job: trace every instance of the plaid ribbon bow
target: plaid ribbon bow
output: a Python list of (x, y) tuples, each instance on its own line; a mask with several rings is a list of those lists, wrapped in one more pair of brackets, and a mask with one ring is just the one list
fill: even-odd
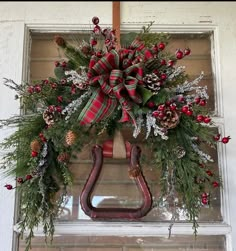
[(120, 122), (132, 121), (135, 125), (135, 118), (132, 109), (132, 102), (139, 104), (143, 102), (136, 90), (137, 85), (142, 85), (143, 81), (143, 70), (139, 62), (152, 56), (148, 49), (147, 51), (140, 41), (135, 40), (130, 47), (132, 49), (121, 49), (118, 53), (116, 50), (112, 50), (100, 59), (95, 56), (92, 57), (90, 61), (88, 73), (88, 80), (90, 85), (96, 87), (87, 103), (79, 116), (80, 125), (88, 124), (94, 122), (98, 122), (110, 116), (119, 103), (122, 108), (122, 115)]

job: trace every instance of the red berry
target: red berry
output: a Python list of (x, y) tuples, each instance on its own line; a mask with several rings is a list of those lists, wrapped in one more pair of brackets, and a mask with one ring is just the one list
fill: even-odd
[(62, 108), (60, 106), (56, 106), (56, 110), (59, 114), (60, 113), (62, 112)]
[(193, 111), (192, 110), (188, 110), (186, 113), (186, 115), (191, 116), (193, 115)]
[(221, 134), (217, 134), (216, 136), (213, 136), (213, 138), (215, 141), (219, 141)]
[(195, 103), (198, 104), (199, 104), (199, 103), (201, 99), (200, 97), (196, 97), (194, 100)]
[(185, 99), (183, 95), (179, 95), (181, 96), (178, 96), (178, 101), (183, 103), (184, 101), (185, 103)]
[(60, 65), (61, 64), (57, 61), (54, 62), (55, 67), (59, 67)]
[(152, 114), (153, 117), (158, 117), (159, 115), (159, 111), (153, 111)]
[(207, 176), (213, 176), (213, 173), (209, 170), (208, 170), (205, 172), (209, 175)]
[(153, 101), (149, 101), (147, 105), (148, 105), (149, 108), (153, 108), (155, 105), (155, 104)]
[(67, 83), (67, 80), (64, 78), (59, 82), (63, 85)]
[(215, 182), (212, 182), (213, 187), (219, 187), (219, 183), (217, 181), (213, 181)]
[(57, 99), (57, 100), (60, 104), (63, 100), (63, 97), (62, 96), (58, 96)]
[(167, 76), (164, 72), (163, 74), (160, 75), (162, 76), (160, 76), (162, 80), (166, 80)]
[(206, 100), (202, 99), (201, 99), (199, 103), (200, 106), (205, 106), (206, 104)]
[(176, 111), (177, 107), (175, 103), (171, 104), (170, 105), (170, 110), (174, 111), (175, 109)]
[(182, 50), (178, 49), (175, 54), (177, 59), (182, 59), (184, 56), (184, 54)]
[(161, 60), (161, 65), (166, 65), (166, 60), (164, 59)]
[(19, 177), (18, 176), (17, 181), (20, 185), (21, 184), (24, 182), (23, 178)]
[(191, 51), (189, 48), (185, 48), (184, 53), (185, 56), (190, 55)]
[(211, 118), (209, 117), (205, 117), (204, 119), (204, 123), (208, 124), (209, 123), (211, 122)]
[(165, 45), (162, 41), (158, 46), (158, 47), (160, 50), (164, 50), (165, 46)]
[(49, 112), (52, 113), (55, 111), (54, 105), (50, 105), (48, 108)]
[(203, 119), (206, 118), (202, 115), (197, 115), (197, 119), (196, 117), (197, 122), (201, 122), (205, 120)]
[(168, 67), (172, 67), (174, 65), (174, 61), (173, 60), (169, 60), (167, 65)]
[(101, 29), (99, 25), (96, 25), (93, 30), (93, 31), (95, 34), (99, 34), (101, 31)]
[(92, 18), (92, 21), (95, 26), (96, 25), (99, 23), (99, 18), (95, 16)]
[(163, 111), (164, 111), (165, 107), (165, 105), (163, 104), (158, 106), (158, 110)]
[(227, 144), (231, 138), (230, 137), (230, 136), (226, 137), (223, 137), (221, 142), (225, 144)]
[(91, 45), (94, 46), (97, 44), (97, 41), (94, 39), (91, 40)]
[(32, 179), (33, 178), (32, 175), (28, 174), (29, 175), (26, 175), (25, 179), (28, 180)]
[(40, 93), (41, 91), (41, 86), (37, 85), (34, 87), (35, 92)]
[(165, 115), (163, 112), (159, 112), (158, 118), (159, 117), (161, 119), (162, 119), (166, 116)]
[(208, 203), (208, 199), (206, 198), (202, 198), (201, 202), (202, 202), (203, 205), (207, 205)]
[(9, 190), (12, 190), (13, 189), (12, 185), (8, 184), (7, 184), (3, 187), (5, 187)]
[(203, 194), (202, 192), (201, 198), (207, 198), (208, 196), (206, 192), (204, 192)]
[(47, 80), (43, 80), (43, 84), (45, 84), (45, 85), (49, 84), (49, 80), (45, 79)]
[(186, 105), (187, 106), (183, 106), (181, 109), (181, 110), (183, 113), (187, 113), (187, 112), (189, 109), (190, 108)]
[(40, 133), (39, 136), (41, 140), (41, 141), (46, 142), (47, 141), (43, 134), (44, 133)]
[(34, 87), (33, 86), (29, 86), (27, 90), (28, 92), (28, 93), (32, 94), (34, 91)]
[(38, 156), (38, 152), (34, 151), (32, 151), (31, 154), (32, 157), (37, 157)]
[(61, 64), (61, 65), (64, 69), (67, 65), (67, 64), (64, 60)]
[(54, 89), (57, 87), (57, 83), (51, 83), (51, 88)]
[(169, 100), (165, 102), (166, 107), (167, 106), (170, 106), (171, 105), (171, 101)]

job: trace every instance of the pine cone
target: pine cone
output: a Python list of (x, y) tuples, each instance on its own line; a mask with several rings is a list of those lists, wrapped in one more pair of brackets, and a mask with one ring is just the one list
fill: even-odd
[(67, 132), (65, 138), (66, 144), (70, 146), (73, 145), (76, 139), (76, 134), (72, 131), (71, 130)]
[(69, 161), (70, 157), (71, 156), (67, 153), (62, 153), (58, 155), (57, 160), (60, 162), (65, 163)]
[(146, 74), (144, 78), (143, 77), (144, 84), (145, 82), (146, 87), (157, 94), (161, 87), (161, 82), (158, 76), (154, 73), (150, 74)]
[(31, 150), (37, 152), (38, 153), (40, 151), (41, 147), (41, 145), (39, 141), (37, 140), (33, 140), (30, 145)]
[(45, 110), (43, 114), (43, 118), (46, 124), (49, 125), (53, 125), (54, 123), (54, 116), (52, 112), (51, 113), (48, 109), (46, 110)]
[(179, 113), (175, 110), (171, 110), (168, 108), (166, 108), (164, 112), (165, 116), (160, 120), (161, 127), (162, 126), (168, 129), (172, 129), (176, 127), (178, 125), (179, 121)]
[(174, 152), (176, 155), (178, 159), (183, 158), (185, 156), (186, 152), (184, 148), (180, 146), (177, 146), (174, 150)]

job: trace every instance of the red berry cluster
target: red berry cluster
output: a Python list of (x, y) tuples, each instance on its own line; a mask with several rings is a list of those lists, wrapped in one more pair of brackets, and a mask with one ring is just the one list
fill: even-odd
[[(28, 174), (24, 177), (26, 178), (18, 177), (17, 176), (16, 180), (18, 184), (22, 184), (26, 182), (27, 181), (31, 180), (33, 177), (31, 174)], [(7, 190), (11, 190), (16, 188), (17, 187), (13, 187), (11, 184), (7, 184), (3, 187), (6, 187)]]
[(176, 59), (180, 60), (181, 59), (186, 56), (190, 55), (191, 51), (189, 48), (185, 48), (184, 50), (178, 49), (177, 49), (175, 53)]
[(194, 100), (195, 103), (201, 106), (205, 106), (207, 102), (206, 101), (206, 100), (201, 98), (197, 96)]
[(211, 122), (211, 118), (209, 116), (205, 116), (200, 114), (196, 116), (196, 121), (200, 123), (202, 122), (208, 124)]
[(223, 137), (220, 141), (221, 135), (222, 134), (218, 134), (214, 136), (213, 135), (213, 139), (216, 141), (222, 142), (223, 144), (227, 144), (231, 138), (229, 137), (231, 136)]
[(66, 61), (58, 62), (60, 61), (55, 61), (54, 63), (55, 67), (59, 67), (66, 68), (67, 66), (67, 62)]
[[(102, 30), (100, 26), (98, 25), (99, 23), (99, 18), (97, 17), (93, 17), (92, 20), (93, 24), (95, 25), (93, 31), (93, 32), (90, 39), (90, 43), (91, 47), (93, 47), (97, 45), (97, 37), (98, 35), (102, 35), (104, 37), (105, 41), (105, 46), (106, 46), (108, 51), (115, 48), (116, 40), (115, 34), (115, 30), (112, 30), (108, 28)], [(97, 51), (97, 56), (100, 57), (102, 56), (102, 52), (100, 50), (98, 53)]]

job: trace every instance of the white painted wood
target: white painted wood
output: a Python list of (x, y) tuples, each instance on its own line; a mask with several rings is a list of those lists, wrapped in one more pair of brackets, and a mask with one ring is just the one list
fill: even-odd
[[(214, 56), (213, 60), (215, 67), (216, 99), (217, 115), (214, 119), (220, 126), (222, 134), (231, 135), (232, 139), (229, 144), (219, 146), (219, 159), (224, 183), (222, 199), (222, 211), (225, 224), (205, 225), (199, 228), (202, 234), (226, 234), (227, 251), (236, 250), (236, 213), (236, 198), (235, 194), (236, 188), (236, 160), (235, 156), (236, 142), (234, 135), (236, 135), (236, 76), (235, 69), (236, 47), (236, 21), (235, 17), (236, 9), (236, 2), (167, 2), (123, 1), (121, 5), (121, 15), (122, 29), (131, 30), (139, 30), (142, 25), (155, 21), (154, 29), (159, 31), (180, 32), (191, 32), (214, 31)], [(1, 32), (0, 45), (0, 77), (9, 77), (17, 81), (21, 80), (23, 53), (23, 24), (27, 25), (28, 29), (47, 31), (89, 29), (91, 28), (91, 18), (95, 15), (100, 17), (102, 27), (111, 24), (111, 2), (0, 2), (0, 28)], [(71, 225), (58, 225), (56, 229), (57, 233), (65, 231), (86, 232), (91, 234), (96, 232), (109, 234), (113, 227), (118, 233), (122, 228), (123, 234), (131, 235), (133, 231), (138, 235), (153, 231), (158, 234), (164, 234), (166, 230), (166, 225), (133, 223), (117, 224), (97, 223), (76, 224)], [(7, 196), (2, 187), (6, 181), (1, 179), (0, 196), (0, 242), (1, 250), (11, 251), (11, 245), (13, 217), (13, 207), (14, 197)], [(14, 99), (14, 94), (0, 85), (0, 117), (6, 117), (11, 113), (17, 111), (18, 104)], [(178, 234), (183, 233), (192, 234), (192, 229), (186, 225), (175, 225), (173, 229)], [(5, 133), (1, 132), (1, 139)]]
[[(14, 79), (13, 80), (18, 83), (21, 83), (22, 75), (23, 44), (24, 36), (24, 23), (20, 22), (15, 22), (13, 23), (2, 23), (0, 26), (0, 33), (2, 34), (0, 37), (0, 118), (3, 119), (15, 114), (19, 114), (19, 103), (14, 99), (15, 93), (8, 88), (3, 85), (3, 77)], [(13, 232), (14, 218), (14, 213), (15, 191), (8, 191), (4, 186), (6, 183), (15, 184), (15, 179), (12, 177), (4, 178), (3, 171), (0, 171), (0, 250), (5, 251), (12, 251)], [(5, 137), (10, 134), (13, 130), (5, 129), (0, 130), (0, 142)], [(1, 153), (0, 151), (0, 164), (1, 162)]]

